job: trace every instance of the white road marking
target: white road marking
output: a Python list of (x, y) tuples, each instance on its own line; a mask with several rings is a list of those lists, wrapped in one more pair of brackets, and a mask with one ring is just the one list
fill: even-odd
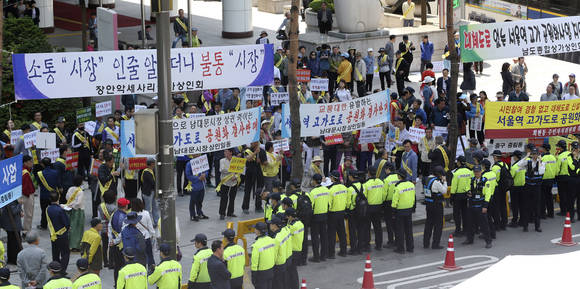
[[(411, 280), (394, 284), (388, 286), (387, 289), (394, 289), (399, 287), (400, 286), (424, 281), (438, 278), (447, 277), (453, 275), (460, 274), (466, 272), (487, 268), (493, 265), (494, 264), (488, 264), (483, 266), (473, 267), (468, 269), (464, 269), (455, 271), (446, 271), (445, 274), (438, 275), (421, 278), (415, 280)], [(376, 282), (375, 285), (377, 284)]]
[(446, 289), (451, 288), (460, 283), (468, 279), (459, 279), (461, 280), (456, 280), (449, 282), (442, 283), (440, 284), (427, 287), (422, 287), (417, 289)]
[[(552, 238), (551, 243), (555, 244), (561, 241), (561, 237), (557, 238), (553, 239)], [(580, 237), (580, 234), (574, 234), (576, 235), (572, 235), (572, 238)]]

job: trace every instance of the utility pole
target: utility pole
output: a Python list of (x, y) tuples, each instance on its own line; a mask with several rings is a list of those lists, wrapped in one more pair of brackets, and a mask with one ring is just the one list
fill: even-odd
[(82, 30), (81, 28), (82, 34), (82, 49), (83, 51), (87, 51), (88, 42), (87, 35), (87, 19), (86, 2), (84, 2), (89, 0), (79, 0), (79, 4), (81, 9), (81, 20)]
[(302, 151), (301, 138), (300, 111), (299, 113), (300, 104), (297, 93), (297, 79), (296, 75), (298, 50), (298, 28), (299, 0), (292, 0), (291, 5), (291, 17), (289, 37), (290, 45), (289, 44), (288, 67), (288, 82), (290, 111), (291, 131), (291, 138), (290, 145), (292, 157), (292, 164), (291, 179), (302, 179), (303, 174)]
[(455, 43), (454, 32), (454, 18), (453, 14), (454, 4), (455, 0), (447, 0), (447, 15), (446, 26), (449, 52), (450, 54), (449, 58), (451, 61), (451, 83), (449, 93), (449, 98), (450, 118), (448, 128), (448, 146), (450, 153), (449, 160), (450, 158), (450, 169), (454, 168), (455, 164), (458, 136), (459, 133), (457, 119), (457, 91), (459, 71), (459, 61)]
[(193, 43), (192, 42), (192, 37), (191, 32), (192, 34), (192, 29), (191, 23), (192, 25), (191, 16), (191, 0), (187, 0), (187, 18), (188, 24), (187, 22), (188, 31), (187, 31), (189, 47), (192, 47)]
[(427, 23), (427, 0), (421, 0), (421, 25), (426, 25)]
[(147, 46), (147, 40), (145, 28), (145, 17), (144, 0), (141, 0), (140, 3), (141, 24), (142, 45), (142, 49), (147, 49), (146, 44)]
[(156, 15), (157, 27), (156, 32), (157, 46), (158, 92), (159, 107), (158, 124), (159, 145), (158, 152), (157, 166), (160, 203), (161, 221), (161, 243), (166, 243), (170, 245), (171, 251), (170, 256), (175, 259), (176, 253), (176, 228), (174, 174), (173, 166), (174, 158), (172, 142), (173, 136), (172, 121), (170, 117), (171, 83), (170, 50), (170, 5), (169, 0), (160, 0), (161, 4), (160, 11)]

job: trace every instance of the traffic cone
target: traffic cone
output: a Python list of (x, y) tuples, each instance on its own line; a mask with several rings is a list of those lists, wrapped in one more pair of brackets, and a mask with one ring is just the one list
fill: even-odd
[(461, 267), (457, 266), (455, 262), (454, 247), (453, 235), (451, 233), (449, 236), (448, 245), (444, 265), (439, 267), (441, 269), (452, 271), (461, 269)]
[(302, 281), (300, 289), (307, 289), (307, 284), (305, 279), (302, 279)]
[(374, 285), (374, 281), (373, 276), (370, 255), (367, 255), (364, 272), (363, 279), (363, 281), (361, 289), (376, 289)]
[(577, 245), (577, 243), (572, 241), (571, 221), (570, 220), (570, 213), (568, 212), (566, 216), (563, 232), (562, 237), (558, 244), (564, 246), (572, 246)]

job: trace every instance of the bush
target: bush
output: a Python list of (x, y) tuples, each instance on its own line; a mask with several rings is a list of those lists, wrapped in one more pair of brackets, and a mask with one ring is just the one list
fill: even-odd
[(315, 12), (318, 12), (321, 8), (321, 6), (322, 2), (326, 2), (329, 9), (330, 8), (334, 13), (334, 5), (333, 0), (314, 0), (309, 4), (309, 8), (313, 8), (311, 9)]

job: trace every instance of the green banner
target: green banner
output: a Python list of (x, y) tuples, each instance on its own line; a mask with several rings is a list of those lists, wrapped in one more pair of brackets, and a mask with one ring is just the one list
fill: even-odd
[(77, 124), (78, 124), (93, 120), (92, 119), (92, 108), (90, 107), (85, 107), (87, 108), (82, 108), (77, 110), (76, 115)]

